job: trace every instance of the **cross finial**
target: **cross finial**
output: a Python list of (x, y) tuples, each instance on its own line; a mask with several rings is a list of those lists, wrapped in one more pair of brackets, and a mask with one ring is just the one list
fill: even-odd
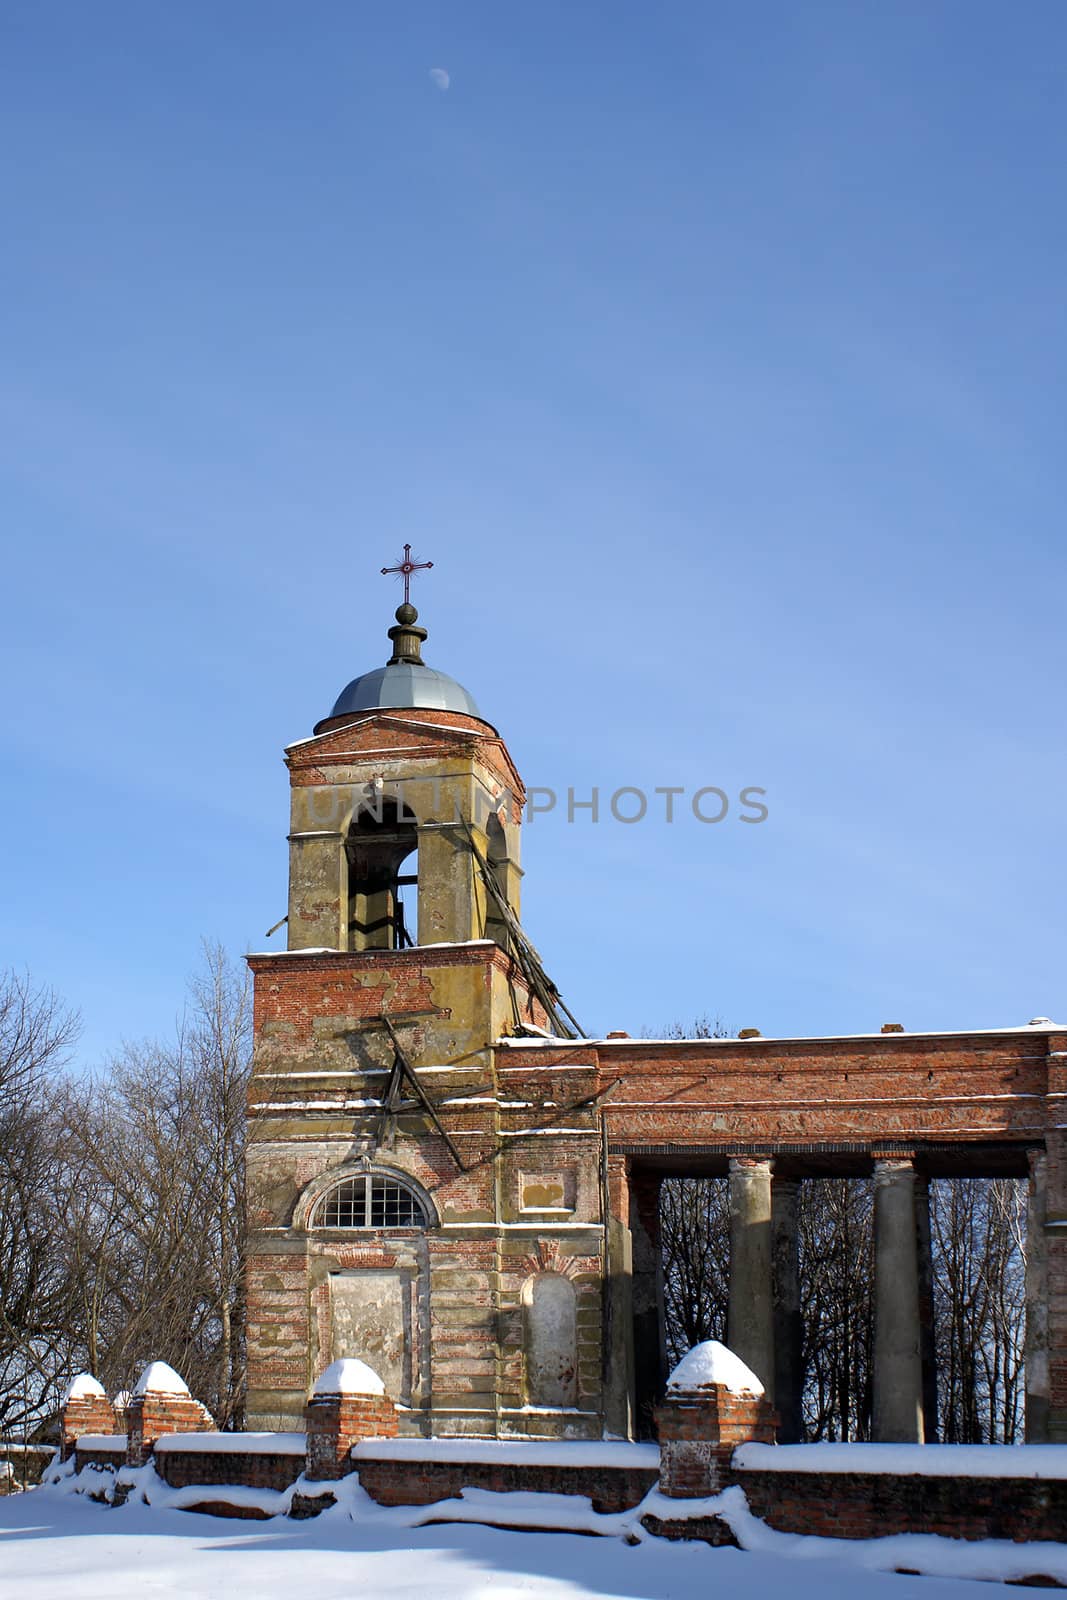
[(430, 569), (433, 565), (433, 561), (421, 562), (414, 561), (411, 556), (411, 544), (405, 543), (403, 559), (394, 566), (381, 569), (382, 575), (396, 574), (403, 577), (404, 585), (404, 604), (410, 604), (410, 581), (413, 574), (418, 571)]

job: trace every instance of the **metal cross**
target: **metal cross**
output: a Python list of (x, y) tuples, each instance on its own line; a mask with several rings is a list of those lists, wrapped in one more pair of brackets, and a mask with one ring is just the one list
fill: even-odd
[(404, 585), (404, 604), (410, 604), (410, 583), (411, 577), (416, 571), (432, 568), (433, 562), (418, 562), (411, 559), (411, 545), (406, 543), (404, 547), (404, 557), (397, 565), (381, 569), (382, 575), (396, 574), (403, 577)]

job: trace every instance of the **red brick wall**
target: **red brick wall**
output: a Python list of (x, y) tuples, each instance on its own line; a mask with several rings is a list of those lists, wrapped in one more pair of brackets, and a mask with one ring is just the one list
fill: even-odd
[(743, 1488), (753, 1513), (780, 1531), (823, 1536), (862, 1539), (906, 1532), (927, 1533), (962, 1539), (1062, 1540), (1067, 1526), (1067, 1480), (997, 1479), (739, 1470), (730, 1475)]
[(170, 1486), (178, 1489), (190, 1485), (237, 1485), (281, 1491), (289, 1487), (304, 1470), (304, 1456), (289, 1453), (158, 1450), (153, 1457), (157, 1474)]
[(108, 1467), (116, 1469), (123, 1467), (126, 1462), (126, 1451), (124, 1446), (112, 1450), (96, 1449), (77, 1446), (75, 1450), (75, 1471), (79, 1472), (86, 1466)]
[(451, 1463), (428, 1458), (420, 1462), (370, 1457), (362, 1452), (356, 1465), (361, 1485), (376, 1502), (383, 1505), (423, 1505), (458, 1496), (465, 1486), (501, 1493), (512, 1491), (588, 1496), (597, 1512), (614, 1513), (634, 1507), (657, 1482), (656, 1468), (580, 1467), (467, 1462)]

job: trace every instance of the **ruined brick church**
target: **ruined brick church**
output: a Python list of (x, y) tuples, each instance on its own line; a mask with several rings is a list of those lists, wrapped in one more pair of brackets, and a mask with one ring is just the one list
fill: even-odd
[(875, 1184), (875, 1437), (917, 1441), (932, 1434), (934, 1385), (927, 1184), (938, 1175), (1028, 1177), (1026, 1437), (1067, 1442), (1067, 1035), (1045, 1019), (1006, 1030), (809, 1038), (650, 1041), (582, 1036), (522, 929), (520, 906), (523, 785), (504, 740), (462, 686), (421, 659), (426, 633), (407, 600), (397, 611), (389, 662), (354, 679), (311, 735), (285, 751), (291, 782), (288, 950), (249, 957), (255, 980), (255, 1048), (248, 1156), (248, 1427), (298, 1430), (311, 1383), (335, 1359), (359, 1356), (380, 1374), (409, 1434), (598, 1438), (642, 1432), (665, 1376), (657, 1191), (665, 1175), (729, 1176), (731, 1213), (728, 1343), (765, 1382), (789, 1441), (800, 1429), (797, 1186), (808, 1178), (872, 1176)]

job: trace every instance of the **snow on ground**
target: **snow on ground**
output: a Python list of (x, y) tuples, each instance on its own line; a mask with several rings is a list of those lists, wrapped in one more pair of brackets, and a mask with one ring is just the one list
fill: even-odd
[[(556, 1600), (702, 1600), (716, 1593), (757, 1600), (853, 1600), (861, 1591), (865, 1600), (990, 1600), (995, 1590), (967, 1579), (901, 1576), (877, 1570), (880, 1565), (926, 1566), (928, 1571), (959, 1572), (959, 1542), (915, 1537), (851, 1544), (774, 1534), (749, 1515), (739, 1491), (731, 1490), (716, 1505), (755, 1548), (742, 1551), (648, 1538), (633, 1547), (618, 1536), (626, 1518), (592, 1519), (617, 1536), (595, 1538), (567, 1533), (524, 1533), (477, 1525), (409, 1526), (414, 1516), (428, 1517), (444, 1508), (376, 1508), (351, 1478), (342, 1489), (343, 1503), (312, 1521), (233, 1522), (140, 1503), (136, 1497), (120, 1509), (97, 1505), (63, 1485), (0, 1499), (0, 1596), (31, 1595), (46, 1600), (142, 1600), (145, 1595), (193, 1600), (230, 1600), (246, 1594), (260, 1600), (288, 1600), (303, 1594), (364, 1595), (379, 1600), (515, 1600), (532, 1595)], [(469, 1514), (534, 1519), (561, 1500), (579, 1527), (591, 1524), (588, 1504), (577, 1497), (469, 1494), (463, 1498)], [(1020, 1574), (1049, 1568), (1038, 1552), (1053, 1550), (1067, 1573), (1065, 1547), (1002, 1547), (991, 1544), (962, 1547), (971, 1559), (993, 1566), (1009, 1554)], [(657, 1499), (648, 1508), (660, 1514), (678, 1507)]]

